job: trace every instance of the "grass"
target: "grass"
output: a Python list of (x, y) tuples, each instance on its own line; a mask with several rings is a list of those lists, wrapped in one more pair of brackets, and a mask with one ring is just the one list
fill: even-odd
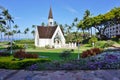
[[(29, 53), (36, 53), (39, 54), (40, 56), (44, 56), (50, 58), (51, 60), (60, 60), (59, 55), (61, 52), (63, 52), (64, 50), (68, 50), (68, 49), (45, 49), (45, 48), (33, 48), (32, 47), (30, 48), (28, 47), (28, 49), (26, 49), (26, 52), (29, 52)], [(23, 44), (26, 43), (26, 44), (29, 44), (29, 46), (31, 45), (33, 45), (33, 41), (32, 40), (19, 40), (15, 42), (17, 44)], [(92, 48), (89, 44), (80, 45), (80, 53), (82, 53), (84, 51), (88, 49)], [(71, 58), (73, 59), (73, 58), (77, 58), (77, 55), (78, 55), (78, 48), (74, 49), (74, 52), (72, 53), (72, 57)], [(106, 41), (98, 41), (98, 43), (100, 43), (100, 44), (98, 44), (98, 46), (102, 46), (102, 44), (106, 43)], [(4, 45), (4, 44), (7, 44), (7, 42), (4, 42), (4, 43), (2, 42), (2, 43), (0, 43), (0, 45)], [(4, 48), (2, 46), (0, 46), (0, 48)], [(70, 50), (70, 49), (69, 50)]]
[[(36, 53), (40, 55), (40, 56), (44, 56), (50, 58), (52, 60), (62, 60), (59, 58), (59, 54), (64, 51), (67, 50), (72, 50), (70, 49), (47, 49), (43, 48), (31, 49), (30, 48), (26, 50), (27, 52), (32, 53)], [(78, 54), (78, 48), (74, 49), (74, 51), (71, 55), (71, 59), (76, 59)], [(86, 47), (86, 45), (82, 46), (80, 48), (80, 52), (81, 54), (83, 50), (84, 51), (93, 47)]]
[[(52, 49), (38, 48), (33, 49), (35, 48), (29, 48), (25, 50), (30, 53), (36, 53), (40, 55), (40, 56), (44, 56), (47, 57), (52, 60), (62, 60), (59, 58), (59, 54), (64, 51), (67, 50), (71, 50), (69, 49)], [(24, 41), (16, 41), (16, 44), (21, 44), (28, 43), (30, 44), (28, 45), (33, 45), (33, 41), (32, 43), (31, 40), (29, 42), (29, 39), (27, 43), (27, 40), (22, 40)], [(77, 58), (78, 52), (78, 48), (74, 49), (74, 51), (71, 56), (72, 59)], [(85, 46), (80, 46), (80, 53), (83, 53), (81, 52), (87, 49), (89, 49), (92, 47), (88, 46), (84, 45)], [(0, 45), (4, 45), (8, 43), (6, 42), (2, 43), (0, 43)], [(6, 57), (5, 59), (7, 60), (9, 58)], [(31, 42), (31, 44), (29, 43)], [(11, 57), (10, 58), (11, 60)], [(4, 58), (3, 59), (4, 61)]]

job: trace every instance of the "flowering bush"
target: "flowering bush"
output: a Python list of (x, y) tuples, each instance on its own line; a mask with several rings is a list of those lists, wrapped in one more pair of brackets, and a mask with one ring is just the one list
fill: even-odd
[(92, 57), (88, 59), (86, 57), (87, 61), (86, 66), (88, 69), (116, 69), (120, 68), (120, 53), (119, 55), (120, 52), (116, 52), (115, 54), (115, 51), (113, 55), (113, 52), (103, 52), (102, 54), (94, 57)]
[(38, 58), (40, 56), (38, 54), (34, 54), (26, 53), (25, 51), (21, 50), (19, 51), (17, 51), (13, 56), (16, 58)]
[(27, 68), (31, 71), (39, 69), (38, 68), (37, 64), (34, 64), (30, 66)]
[(25, 58), (26, 57), (25, 54), (26, 54), (25, 51), (21, 50), (19, 51), (16, 52), (16, 54), (15, 52), (13, 56), (16, 58)]
[(100, 54), (102, 50), (98, 48), (94, 48), (89, 50), (83, 51), (83, 53), (81, 55), (82, 58), (90, 57), (91, 56), (95, 56), (96, 54)]
[[(111, 52), (102, 52), (102, 53), (95, 56), (92, 56), (84, 58), (80, 58), (80, 60), (76, 60), (62, 61), (55, 61), (44, 63), (38, 63), (34, 65), (30, 66), (29, 70), (90, 70), (105, 69), (120, 69), (120, 51), (113, 51), (115, 52), (109, 51)], [(90, 56), (92, 53), (92, 51), (90, 50), (86, 51), (89, 52), (89, 54)], [(95, 49), (92, 50), (98, 52), (100, 51), (96, 49)], [(90, 53), (90, 51), (91, 53), (91, 54)]]

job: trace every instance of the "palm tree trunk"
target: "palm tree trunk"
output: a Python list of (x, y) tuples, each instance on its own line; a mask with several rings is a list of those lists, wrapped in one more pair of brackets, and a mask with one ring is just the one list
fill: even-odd
[(85, 34), (83, 29), (83, 40), (85, 38)]
[(90, 29), (88, 29), (89, 37), (91, 36), (90, 33)]
[(1, 40), (2, 38), (2, 32), (0, 32), (1, 36)]
[(95, 35), (96, 33), (96, 27), (95, 29)]
[(20, 32), (19, 34), (19, 40), (20, 38)]
[(92, 26), (91, 28), (91, 38), (92, 36)]

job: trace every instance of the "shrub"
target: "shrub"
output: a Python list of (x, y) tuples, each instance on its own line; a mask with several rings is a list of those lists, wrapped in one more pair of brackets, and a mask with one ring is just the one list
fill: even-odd
[(0, 68), (9, 69), (25, 69), (29, 66), (33, 64), (35, 64), (39, 62), (41, 63), (44, 62), (50, 62), (50, 60), (48, 59), (26, 59), (28, 60), (16, 61), (10, 61), (6, 62), (4, 61), (0, 61), (0, 65), (1, 63)]
[(10, 56), (10, 53), (2, 52), (0, 52), (0, 56)]
[(21, 44), (26, 44), (24, 43), (29, 44), (34, 44), (34, 40), (17, 40), (14, 42)]
[(21, 50), (19, 51), (16, 52), (16, 54), (15, 52), (13, 56), (16, 58), (25, 58), (26, 57), (25, 53), (26, 55), (25, 51)]
[(99, 48), (94, 48), (92, 49), (91, 49), (93, 53), (97, 54), (101, 53), (101, 49)]
[(98, 41), (97, 43), (96, 41), (95, 47), (100, 48), (104, 48), (104, 46), (106, 42), (102, 41)]
[(91, 56), (93, 56), (101, 53), (102, 50), (98, 48), (92, 48), (94, 49), (87, 50), (82, 52), (81, 57), (84, 58)]
[[(15, 42), (13, 40), (12, 45), (15, 45)], [(8, 42), (8, 45), (11, 45), (11, 42)]]
[(27, 53), (26, 55), (25, 53), (25, 58), (38, 58), (40, 56), (37, 54), (33, 54)]
[[(15, 45), (12, 45), (12, 50), (13, 49), (24, 49), (24, 45), (19, 45), (21, 44), (17, 45), (19, 44)], [(9, 50), (11, 49), (11, 46), (7, 47), (8, 51)]]
[(25, 51), (21, 50), (19, 51), (17, 51), (13, 56), (16, 58), (38, 58), (40, 56), (37, 54), (26, 53)]
[(109, 40), (110, 41), (106, 41), (108, 42), (104, 44), (104, 47), (110, 47), (115, 43), (113, 41)]
[(94, 36), (92, 36), (90, 40), (89, 38), (89, 42), (92, 46), (92, 43), (95, 43), (99, 40)]
[(73, 49), (71, 50), (66, 50), (61, 53), (60, 53), (59, 57), (65, 60), (69, 59), (71, 55), (71, 52), (75, 51)]
[(50, 49), (51, 48), (50, 45), (46, 45), (45, 47), (46, 49)]

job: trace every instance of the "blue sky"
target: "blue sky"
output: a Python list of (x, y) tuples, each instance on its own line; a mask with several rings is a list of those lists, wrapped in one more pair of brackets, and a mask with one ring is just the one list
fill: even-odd
[(120, 0), (0, 0), (0, 5), (4, 7), (9, 10), (10, 14), (14, 17), (15, 24), (17, 24), (19, 26), (21, 30), (23, 30), (27, 27), (29, 27), (32, 31), (31, 26), (34, 25), (41, 25), (42, 22), (45, 22), (47, 25), (48, 19), (48, 14), (50, 6), (52, 6), (53, 16), (55, 21), (56, 21), (60, 24), (71, 24), (76, 16), (77, 17), (81, 20), (86, 9), (90, 10), (91, 14), (94, 16), (100, 14), (106, 13), (107, 12), (113, 8), (116, 7), (120, 7)]

